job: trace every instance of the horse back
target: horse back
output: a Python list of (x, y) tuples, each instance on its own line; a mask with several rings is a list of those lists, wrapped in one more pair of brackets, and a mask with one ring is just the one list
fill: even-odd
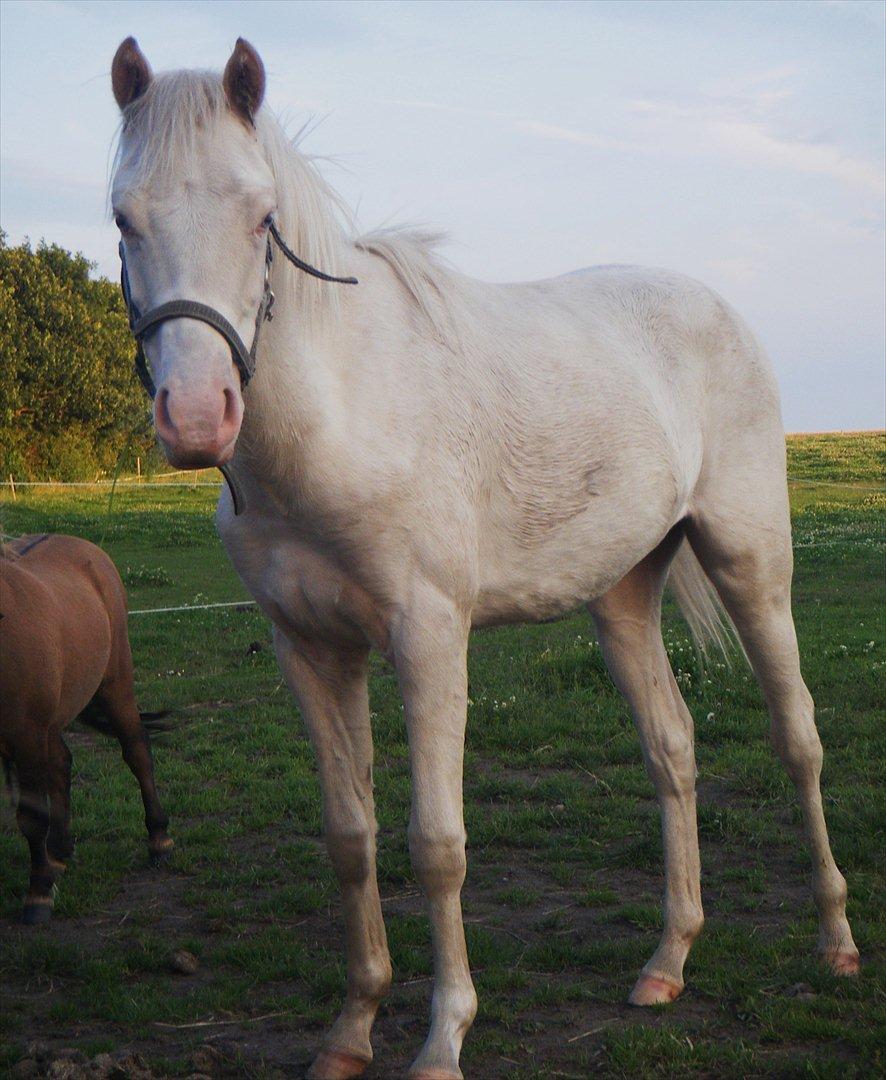
[(4, 546), (0, 560), (0, 712), (0, 746), (15, 735), (10, 729), (18, 721), (42, 722), (55, 727), (64, 727), (86, 706), (104, 681), (111, 660), (122, 642), (128, 650), (125, 592), (113, 562), (100, 548), (82, 539), (53, 534), (35, 543), (35, 537), (23, 537)]

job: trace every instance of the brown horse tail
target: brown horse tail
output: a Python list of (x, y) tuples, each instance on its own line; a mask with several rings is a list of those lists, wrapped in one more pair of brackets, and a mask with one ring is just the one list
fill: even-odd
[[(93, 698), (77, 718), (80, 722), (106, 736), (111, 737), (115, 735), (114, 729), (106, 713), (97, 698)], [(144, 712), (140, 713), (142, 725), (146, 732), (153, 734), (169, 731), (171, 725), (163, 721), (170, 715), (169, 710), (152, 712)]]
[(13, 763), (11, 759), (4, 756), (2, 759), (5, 787), (11, 803), (15, 806), (15, 794), (13, 780)]

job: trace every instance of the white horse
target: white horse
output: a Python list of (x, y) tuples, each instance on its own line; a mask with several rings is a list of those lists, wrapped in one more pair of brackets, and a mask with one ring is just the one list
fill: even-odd
[(223, 490), (216, 521), (230, 559), (273, 625), (277, 659), (302, 711), (319, 762), (327, 847), (342, 890), (348, 954), (347, 999), (309, 1073), (318, 1078), (357, 1076), (371, 1059), (370, 1028), (392, 976), (377, 886), (367, 661), (373, 647), (393, 662), (404, 698), (413, 784), (408, 847), (429, 907), (435, 968), (429, 1035), (411, 1070), (414, 1080), (460, 1077), (459, 1050), (477, 1009), (459, 906), (466, 866), (462, 798), (468, 636), (472, 627), (544, 619), (589, 606), (611, 674), (631, 707), (662, 814), (665, 861), (664, 935), (630, 994), (634, 1005), (669, 1003), (681, 992), (687, 952), (702, 927), (692, 719), (671, 672), (660, 632), (660, 600), (668, 581), (699, 640), (717, 638), (723, 601), (766, 697), (775, 749), (797, 787), (812, 855), (814, 895), (820, 919), (818, 950), (835, 973), (855, 974), (860, 963), (845, 914), (846, 886), (830, 852), (819, 785), (822, 756), (810, 695), (802, 680), (790, 602), (792, 559), (783, 434), (776, 384), (761, 348), (739, 317), (712, 291), (673, 272), (604, 266), (537, 283), (494, 285), (468, 279), (434, 259), (427, 236), (393, 232), (350, 239), (331, 191), (261, 106), (266, 82), (261, 60), (249, 44), (239, 39), (223, 75), (182, 71), (155, 77), (131, 37), (114, 57), (111, 82), (123, 119), (111, 200), (123, 238), (134, 303), (143, 311), (172, 299), (193, 299), (221, 311), (249, 346), (262, 296), (267, 232), (272, 220), (298, 254), (323, 270), (357, 275), (358, 287), (314, 281), (278, 258), (272, 272), (276, 316), (263, 333), (254, 377), (244, 394), (228, 343), (213, 327), (188, 317), (164, 321), (143, 342), (156, 385), (154, 423), (170, 463), (182, 468), (230, 463), (247, 501), (241, 515)]

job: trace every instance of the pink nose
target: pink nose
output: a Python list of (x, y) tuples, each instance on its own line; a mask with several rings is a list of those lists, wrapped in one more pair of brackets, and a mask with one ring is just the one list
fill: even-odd
[(173, 392), (164, 384), (158, 389), (154, 403), (154, 423), (170, 464), (187, 469), (223, 465), (231, 458), (242, 420), (243, 407), (240, 395), (232, 386), (206, 388), (197, 393), (189, 393), (179, 388)]

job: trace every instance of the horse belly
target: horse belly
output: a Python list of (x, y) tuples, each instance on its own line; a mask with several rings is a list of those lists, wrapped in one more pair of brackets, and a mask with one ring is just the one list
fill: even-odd
[[(604, 594), (652, 550), (684, 514), (693, 478), (671, 455), (660, 455), (651, 460), (621, 461), (618, 475), (604, 476), (605, 469), (586, 468), (569, 497), (555, 502), (548, 492), (547, 499), (561, 511), (548, 517), (546, 524), (538, 515), (527, 520), (525, 499), (519, 506), (502, 504), (497, 520), (488, 523), (480, 547), (478, 595), (473, 614), (474, 626), (517, 621), (544, 621), (557, 618)], [(578, 490), (588, 475), (582, 499)]]

